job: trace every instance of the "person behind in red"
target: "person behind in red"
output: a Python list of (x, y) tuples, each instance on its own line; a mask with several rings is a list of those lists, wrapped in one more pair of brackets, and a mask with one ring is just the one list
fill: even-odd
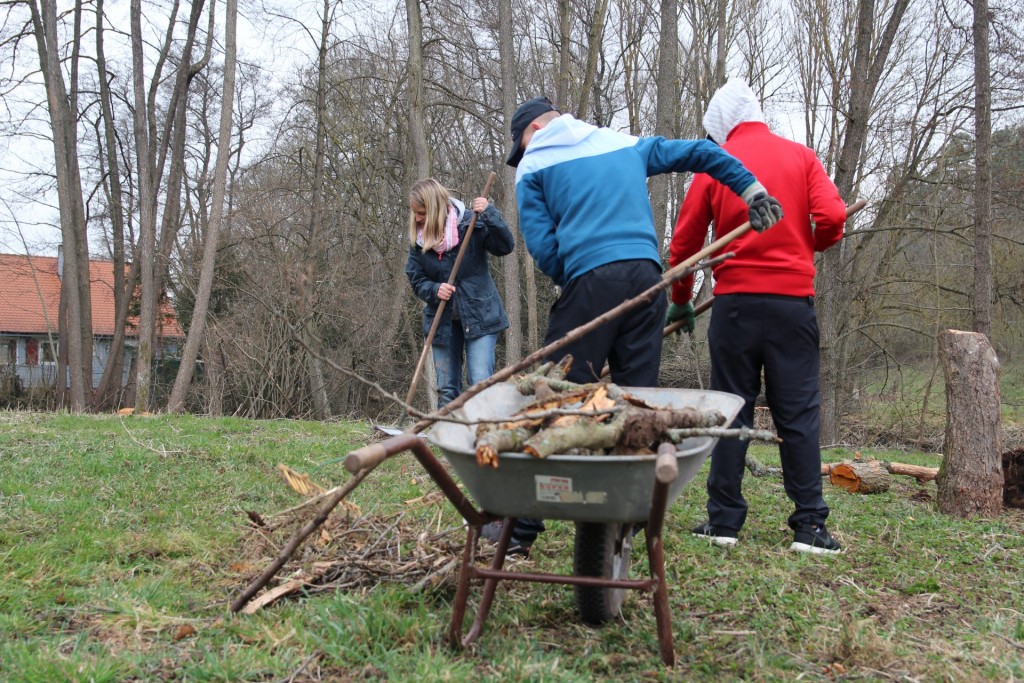
[[(822, 494), (820, 441), (819, 334), (814, 305), (814, 252), (825, 250), (842, 239), (846, 216), (844, 202), (812, 149), (772, 133), (764, 122), (758, 99), (743, 80), (732, 79), (712, 97), (703, 121), (708, 136), (744, 163), (780, 202), (785, 216), (764, 233), (748, 232), (726, 246), (735, 256), (714, 267), (714, 299), (709, 330), (711, 388), (740, 395), (746, 401), (732, 427), (752, 427), (755, 401), (760, 392), (762, 369), (765, 377), (765, 396), (778, 432), (785, 491), (796, 507), (788, 521), (795, 535), (791, 550), (820, 554), (838, 554), (842, 549), (824, 526), (829, 511)], [(701, 249), (712, 221), (718, 239), (747, 221), (748, 207), (731, 192), (706, 175), (696, 174), (682, 204), (671, 243), (669, 264), (674, 266)], [(708, 481), (708, 521), (693, 529), (693, 533), (724, 547), (734, 545), (746, 518), (747, 504), (741, 492), (747, 441), (723, 438), (713, 450)], [(685, 320), (688, 331), (693, 331), (692, 276), (675, 282), (667, 321)]]

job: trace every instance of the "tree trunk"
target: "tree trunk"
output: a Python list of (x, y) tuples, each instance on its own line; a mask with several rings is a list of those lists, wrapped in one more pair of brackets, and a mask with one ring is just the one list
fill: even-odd
[[(883, 31), (877, 36), (875, 28), (875, 0), (859, 0), (853, 64), (849, 85), (847, 119), (834, 180), (841, 196), (851, 199), (859, 179), (858, 166), (863, 155), (874, 98), (898, 29), (909, 5), (909, 0), (896, 0)], [(820, 331), (821, 442), (832, 443), (837, 441), (846, 392), (846, 362), (847, 354), (844, 316), (849, 310), (853, 284), (848, 272), (847, 249), (845, 240), (824, 252), (816, 284)]]
[(111, 408), (121, 394), (124, 363), (125, 335), (128, 308), (137, 282), (139, 267), (138, 259), (133, 257), (130, 272), (126, 273), (126, 260), (124, 220), (126, 209), (123, 200), (118, 145), (115, 129), (112, 99), (106, 67), (104, 44), (104, 31), (103, 0), (98, 0), (96, 10), (96, 43), (98, 82), (104, 135), (102, 151), (105, 157), (107, 174), (104, 186), (110, 211), (115, 317), (113, 335), (107, 361), (94, 399), (94, 409)]
[(77, 144), (77, 64), (80, 30), (80, 7), (76, 9), (70, 90), (64, 81), (57, 31), (57, 10), (54, 0), (45, 0), (37, 7), (34, 2), (30, 5), (40, 67), (44, 80), (53, 139), (60, 221), (64, 257), (61, 278), (62, 297), (66, 294), (66, 309), (60, 320), (60, 342), (66, 349), (68, 377), (61, 375), (55, 379), (62, 390), (70, 378), (70, 410), (77, 412), (84, 411), (92, 391), (92, 333), (88, 243)]
[(993, 275), (992, 271), (991, 158), (991, 106), (989, 52), (989, 18), (988, 0), (973, 0), (974, 19), (973, 26), (975, 101), (975, 145), (974, 233), (973, 331), (991, 336)]
[(947, 330), (940, 334), (940, 347), (946, 386), (946, 426), (943, 462), (937, 480), (937, 505), (941, 512), (962, 517), (978, 516), (993, 517), (1001, 513), (1004, 484), (1001, 461), (999, 364), (994, 351), (984, 335), (979, 333)]
[[(679, 117), (679, 103), (677, 65), (678, 61), (678, 3), (674, 0), (661, 0), (658, 57), (658, 68), (656, 80), (657, 93), (655, 135), (674, 137), (675, 127)], [(670, 177), (667, 173), (653, 178), (649, 181), (652, 207), (658, 244), (662, 245), (666, 244), (666, 233), (671, 234), (669, 223), (669, 199)]]
[[(511, 146), (510, 123), (517, 105), (517, 80), (514, 38), (514, 23), (511, 0), (499, 0), (498, 7), (499, 37), (499, 53), (501, 76), (502, 108), (505, 122), (504, 143), (503, 149), (508, 150)], [(506, 364), (519, 360), (522, 356), (523, 335), (522, 318), (522, 296), (520, 260), (514, 252), (501, 260), (504, 279), (504, 304), (509, 320), (509, 327), (505, 333)], [(518, 234), (518, 211), (513, 210), (515, 169), (502, 163), (502, 171), (498, 174), (500, 187), (499, 195), (506, 199), (503, 215), (513, 235)]]
[(219, 135), (211, 201), (211, 214), (203, 248), (203, 257), (192, 320), (189, 328), (178, 371), (167, 406), (168, 412), (181, 412), (184, 408), (185, 399), (191, 380), (200, 346), (204, 337), (208, 307), (216, 266), (216, 257), (226, 192), (228, 160), (231, 154), (231, 138), (235, 82), (237, 5), (235, 0), (227, 0), (225, 11), (225, 58)]
[(608, 8), (608, 0), (596, 0), (588, 34), (588, 43), (587, 60), (577, 108), (576, 119), (586, 120), (589, 114), (589, 106), (591, 99), (591, 91), (596, 75), (597, 66)]
[[(158, 194), (163, 165), (172, 134), (185, 123), (181, 112), (194, 71), (190, 62), (198, 22), (204, 2), (200, 0), (192, 4), (187, 34), (167, 114), (163, 140), (158, 140), (155, 122), (155, 91), (162, 78), (159, 67), (154, 73), (150, 93), (146, 89), (141, 0), (132, 0), (130, 9), (133, 99), (134, 106), (133, 131), (138, 176), (139, 242), (137, 257), (139, 261), (140, 305), (137, 354), (135, 358), (135, 409), (138, 414), (149, 409), (151, 394), (151, 380), (158, 311), (162, 290), (157, 268), (163, 264), (156, 235)], [(176, 215), (179, 196), (172, 188), (177, 187), (177, 170), (172, 167), (167, 196), (168, 211)], [(159, 63), (161, 67), (171, 46), (176, 15), (172, 12)], [(165, 217), (164, 242), (168, 243), (168, 226), (177, 222)], [(176, 139), (184, 141), (183, 132)], [(181, 157), (176, 156), (173, 167)]]
[[(555, 105), (559, 108), (564, 110), (569, 107), (569, 89), (571, 78), (570, 68), (571, 16), (571, 8), (569, 0), (558, 0), (559, 34), (559, 52), (558, 71), (556, 75), (556, 100)], [(511, 0), (502, 0), (510, 3)]]

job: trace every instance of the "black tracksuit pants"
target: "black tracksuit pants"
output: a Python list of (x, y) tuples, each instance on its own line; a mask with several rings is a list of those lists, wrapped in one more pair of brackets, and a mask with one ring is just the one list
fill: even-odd
[[(806, 523), (822, 525), (830, 512), (822, 497), (821, 459), (820, 448), (819, 331), (812, 297), (796, 297), (756, 294), (717, 295), (713, 303), (709, 334), (710, 353), (712, 363), (711, 388), (736, 394), (744, 398), (744, 406), (731, 426), (753, 427), (754, 402), (760, 391), (762, 368), (764, 373), (766, 399), (777, 429), (785, 489), (796, 508), (788, 520), (791, 529)], [(743, 526), (748, 507), (741, 491), (748, 442), (735, 439), (721, 439), (713, 450), (707, 488), (709, 497), (707, 508), (711, 526), (737, 530)]]
[[(551, 355), (548, 360), (558, 362), (568, 353), (574, 358), (567, 380), (579, 383), (597, 382), (606, 360), (610, 368), (612, 381), (620, 386), (653, 387), (657, 385), (667, 304), (666, 297), (659, 294), (650, 301), (601, 326)], [(623, 302), (640, 294), (661, 281), (661, 266), (650, 260), (641, 259), (612, 262), (598, 267), (572, 280), (551, 308), (545, 345), (555, 342), (574, 329), (589, 322)], [(542, 520), (522, 518), (517, 521), (514, 531), (515, 539), (530, 544), (544, 528)]]

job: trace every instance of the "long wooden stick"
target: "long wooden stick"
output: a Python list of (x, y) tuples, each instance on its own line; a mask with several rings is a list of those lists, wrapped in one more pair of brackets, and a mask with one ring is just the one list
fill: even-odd
[[(447, 300), (441, 300), (436, 312), (430, 329), (425, 341), (412, 378), (406, 399), (406, 404), (410, 406), (420, 377), (426, 357), (432, 346), (432, 342), (446, 306)], [(476, 221), (479, 214), (474, 211), (453, 265), (447, 284), (451, 285), (455, 283), (456, 276), (469, 244), (474, 230)], [(492, 171), (487, 179), (482, 196), (488, 198), (492, 186), (496, 178), (496, 172)]]

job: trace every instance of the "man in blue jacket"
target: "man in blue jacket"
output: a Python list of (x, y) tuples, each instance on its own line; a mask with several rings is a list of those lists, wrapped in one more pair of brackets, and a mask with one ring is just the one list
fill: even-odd
[[(572, 330), (655, 285), (661, 280), (661, 260), (646, 181), (647, 177), (669, 172), (704, 172), (727, 186), (748, 204), (752, 227), (762, 231), (782, 217), (781, 207), (741, 163), (711, 141), (668, 140), (662, 137), (636, 137), (585, 123), (559, 111), (547, 97), (536, 97), (521, 104), (510, 121), (513, 144), (507, 163), (517, 169), (515, 185), (520, 225), (528, 250), (540, 269), (561, 287), (561, 294), (550, 312), (545, 345), (559, 339)], [(574, 359), (568, 379), (580, 383), (598, 380), (606, 360), (610, 368), (612, 381), (622, 386), (652, 387), (657, 385), (667, 301), (660, 296), (602, 326), (558, 352), (559, 359), (568, 352)], [(544, 525), (521, 519), (513, 534), (511, 547), (527, 549)], [(688, 313), (692, 331), (692, 306)]]

